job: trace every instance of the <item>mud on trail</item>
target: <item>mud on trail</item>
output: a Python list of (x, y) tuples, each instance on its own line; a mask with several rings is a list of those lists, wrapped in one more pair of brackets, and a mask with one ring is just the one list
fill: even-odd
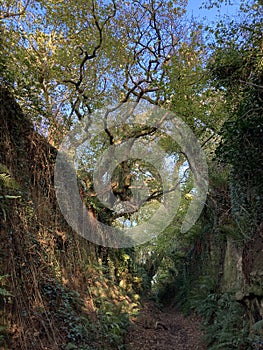
[(206, 348), (201, 341), (202, 334), (200, 321), (195, 316), (185, 317), (179, 312), (173, 309), (166, 309), (162, 311), (157, 308), (152, 302), (146, 302), (138, 317), (134, 319), (128, 331), (125, 341), (126, 349), (129, 350), (205, 350)]

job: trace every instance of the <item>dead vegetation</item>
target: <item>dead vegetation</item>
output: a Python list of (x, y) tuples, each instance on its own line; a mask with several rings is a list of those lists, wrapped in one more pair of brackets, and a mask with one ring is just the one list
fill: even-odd
[[(6, 180), (1, 181), (1, 201), (0, 214), (1, 218), (0, 265), (1, 272), (0, 287), (0, 349), (20, 350), (97, 349), (114, 349), (122, 337), (122, 333), (113, 338), (109, 324), (113, 318), (125, 319), (132, 308), (136, 306), (124, 290), (119, 290), (110, 276), (104, 274), (102, 266), (98, 265), (99, 257), (96, 247), (72, 231), (63, 218), (56, 203), (53, 182), (53, 169), (56, 150), (46, 142), (44, 138), (35, 132), (33, 127), (25, 117), (18, 105), (6, 89), (0, 90), (0, 163), (7, 173), (1, 177)], [(101, 305), (103, 300), (108, 300), (103, 309)], [(105, 320), (106, 312), (111, 315)], [(122, 305), (118, 309), (115, 305)]]
[(200, 329), (200, 320), (195, 317), (185, 317), (177, 311), (171, 309), (162, 311), (157, 308), (153, 303), (149, 302), (144, 305), (144, 306), (139, 317), (134, 319), (125, 341), (128, 350), (204, 350), (205, 348), (201, 341), (202, 333)]

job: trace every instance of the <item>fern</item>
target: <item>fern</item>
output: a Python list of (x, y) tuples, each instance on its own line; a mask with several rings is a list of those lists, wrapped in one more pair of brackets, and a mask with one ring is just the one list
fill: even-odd
[(5, 188), (13, 190), (18, 190), (20, 187), (16, 180), (12, 177), (8, 169), (4, 164), (0, 163), (0, 188)]
[(10, 301), (10, 297), (14, 297), (13, 296), (9, 291), (4, 288), (1, 282), (3, 280), (7, 278), (8, 277), (10, 276), (7, 275), (0, 275), (0, 283), (2, 286), (0, 288), (0, 297), (2, 297), (5, 302)]
[(252, 328), (254, 330), (252, 331), (259, 332), (257, 331), (263, 332), (263, 319), (259, 321), (254, 324)]
[(225, 349), (223, 350), (229, 349), (233, 349), (233, 347), (231, 346), (233, 346), (232, 342), (228, 341), (230, 342), (227, 342), (221, 343), (211, 347), (210, 350), (214, 350)]
[[(202, 318), (203, 322), (203, 328), (205, 332), (205, 340), (208, 348), (212, 350), (224, 349), (233, 350), (250, 349), (251, 342), (249, 338), (249, 330), (248, 323), (244, 318), (244, 311), (242, 306), (228, 293), (218, 294), (220, 293), (211, 293), (210, 286), (211, 288), (211, 282), (207, 281), (206, 278), (202, 277), (194, 291), (191, 301), (192, 306)], [(256, 329), (263, 326), (263, 321), (258, 324), (254, 325)]]
[(13, 296), (10, 292), (5, 289), (0, 287), (0, 296), (7, 297), (12, 297)]

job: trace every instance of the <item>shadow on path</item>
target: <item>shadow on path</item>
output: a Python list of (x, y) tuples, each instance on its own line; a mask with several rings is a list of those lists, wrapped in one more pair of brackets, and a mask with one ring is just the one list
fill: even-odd
[(143, 307), (139, 316), (133, 320), (132, 324), (129, 329), (125, 341), (126, 349), (131, 350), (206, 350), (205, 346), (201, 342), (202, 335), (200, 322), (197, 317), (194, 316), (186, 317), (174, 309), (166, 309), (162, 311), (157, 308), (152, 302), (146, 302)]

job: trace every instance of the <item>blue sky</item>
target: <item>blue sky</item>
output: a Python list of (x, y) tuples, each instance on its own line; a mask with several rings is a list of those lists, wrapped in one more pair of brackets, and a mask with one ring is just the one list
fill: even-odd
[(217, 8), (215, 8), (208, 10), (204, 9), (200, 9), (204, 1), (202, 0), (188, 0), (188, 4), (187, 8), (189, 17), (190, 16), (194, 15), (193, 16), (198, 19), (203, 21), (204, 16), (206, 18), (205, 22), (210, 23), (214, 21), (216, 22), (220, 13), (220, 16), (227, 15), (233, 17), (235, 16), (239, 8), (240, 4), (242, 0), (232, 0), (233, 5), (228, 5), (222, 4), (219, 12)]

